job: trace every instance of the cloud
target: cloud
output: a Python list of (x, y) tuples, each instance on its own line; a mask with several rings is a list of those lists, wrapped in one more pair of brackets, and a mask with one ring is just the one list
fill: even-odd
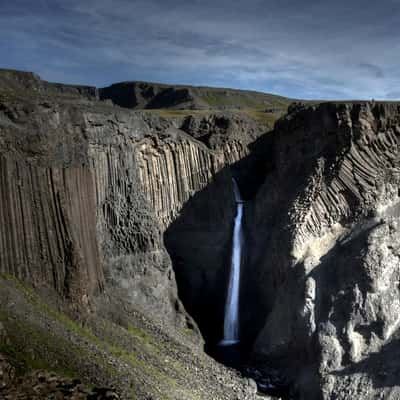
[(208, 85), (226, 86), (276, 92), (296, 98), (388, 98), (399, 78), (400, 44), (397, 26), (400, 4), (392, 0), (382, 0), (380, 4), (340, 0), (332, 3), (310, 0), (301, 3), (291, 0), (186, 1), (182, 0), (42, 0), (36, 3), (26, 0), (16, 0), (0, 6), (0, 49), (3, 53), (4, 67), (36, 70), (44, 79), (93, 84), (100, 86), (116, 81), (134, 79)]
[(386, 99), (393, 100), (400, 100), (400, 90), (396, 90), (394, 91), (390, 91), (386, 93)]
[(372, 77), (377, 78), (384, 78), (384, 72), (382, 68), (376, 65), (367, 63), (362, 63), (358, 66), (362, 69), (360, 70), (366, 71), (366, 72), (371, 74)]

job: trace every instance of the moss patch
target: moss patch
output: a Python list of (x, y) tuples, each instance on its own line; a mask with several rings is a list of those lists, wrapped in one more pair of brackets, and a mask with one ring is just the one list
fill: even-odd
[[(68, 341), (54, 335), (49, 331), (35, 327), (30, 324), (15, 319), (3, 312), (0, 312), (0, 320), (4, 325), (6, 329), (8, 337), (12, 345), (5, 343), (0, 343), (0, 351), (10, 357), (14, 362), (14, 366), (20, 374), (26, 373), (37, 369), (53, 371), (60, 375), (71, 378), (76, 378), (80, 375), (75, 367), (81, 358), (85, 356), (81, 349), (71, 345)], [(58, 356), (53, 358), (56, 354)]]
[[(2, 275), (6, 282), (0, 279), (0, 321), (4, 324), (10, 344), (0, 343), (0, 350), (11, 358), (21, 374), (37, 369), (51, 371), (68, 378), (79, 378), (87, 384), (114, 386), (125, 385), (124, 392), (132, 392), (131, 398), (137, 398), (143, 389), (148, 393), (153, 393), (160, 399), (198, 399), (187, 386), (185, 371), (178, 361), (170, 355), (164, 345), (147, 332), (131, 323), (126, 329), (107, 320), (98, 318), (84, 327), (66, 315), (45, 303), (30, 286), (11, 277)], [(17, 290), (19, 298), (11, 307), (2, 307), (1, 301), (2, 291), (7, 290), (11, 287)], [(13, 314), (13, 306), (18, 307), (19, 312), (23, 309), (26, 316)]]
[(247, 115), (249, 117), (270, 128), (272, 128), (274, 124), (284, 113), (284, 111), (283, 110), (280, 114), (279, 112), (273, 113), (268, 113), (264, 111), (258, 110), (245, 110), (243, 113)]

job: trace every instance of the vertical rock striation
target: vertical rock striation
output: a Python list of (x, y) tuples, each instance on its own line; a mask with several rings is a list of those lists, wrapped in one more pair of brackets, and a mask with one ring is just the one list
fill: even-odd
[(170, 259), (163, 244), (162, 228), (144, 193), (135, 156), (138, 144), (148, 135), (153, 135), (152, 130), (141, 116), (75, 95), (75, 102), (70, 102), (70, 93), (34, 90), (36, 78), (16, 73), (11, 92), (3, 91), (0, 106), (1, 200), (1, 214), (2, 227), (0, 234), (1, 258), (0, 270), (41, 286), (55, 289), (74, 306), (92, 306), (96, 296), (101, 291), (120, 299), (169, 327), (180, 327), (190, 320), (177, 297), (175, 280)]
[(180, 139), (170, 137), (161, 141), (156, 138), (150, 138), (143, 141), (137, 147), (136, 157), (139, 168), (139, 175), (145, 195), (163, 226), (168, 227), (176, 218), (184, 203), (188, 201), (191, 196), (208, 185), (216, 174), (224, 167), (225, 161), (222, 154), (208, 150), (205, 146), (178, 132)]
[(93, 180), (89, 168), (79, 167), (67, 169), (39, 167), (26, 162), (22, 159), (0, 156), (0, 196), (1, 200), (0, 219), (2, 227), (0, 245), (0, 268), (1, 272), (10, 274), (38, 285), (45, 283), (55, 288), (60, 294), (68, 296), (75, 302), (82, 304), (88, 301), (88, 297), (98, 292), (103, 285), (103, 273), (100, 263), (95, 231), (96, 226), (95, 201), (93, 193)]
[[(398, 281), (400, 261), (397, 250), (400, 168), (399, 148), (400, 128), (400, 106), (394, 103), (367, 103), (343, 104), (328, 103), (296, 110), (277, 123), (274, 134), (274, 172), (267, 176), (249, 212), (251, 253), (247, 269), (257, 275), (256, 298), (267, 316), (265, 321), (255, 317), (259, 332), (254, 349), (255, 358), (266, 360), (285, 371), (296, 383), (302, 398), (313, 399), (375, 399), (383, 393), (390, 398), (398, 395), (400, 388), (392, 381), (400, 369), (400, 365), (389, 360), (387, 348), (396, 349), (396, 338), (399, 332), (398, 314), (400, 310)], [(386, 377), (380, 377), (378, 371), (374, 370), (376, 357), (388, 371)]]

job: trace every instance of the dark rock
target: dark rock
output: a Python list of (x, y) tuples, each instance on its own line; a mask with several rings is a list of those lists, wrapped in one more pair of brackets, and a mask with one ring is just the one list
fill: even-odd
[[(253, 351), (254, 358), (270, 362), (286, 376), (297, 381), (303, 396), (309, 399), (373, 399), (381, 393), (398, 393), (400, 387), (388, 377), (386, 385), (376, 383), (379, 379), (377, 373), (381, 368), (386, 369), (391, 361), (385, 356), (387, 348), (398, 336), (399, 291), (398, 282), (400, 260), (398, 251), (399, 167), (400, 105), (393, 103), (370, 103), (346, 104), (328, 103), (310, 107), (298, 107), (276, 124), (274, 134), (274, 168), (247, 209), (249, 258), (245, 274), (254, 275), (252, 289), (259, 307), (252, 321), (260, 329)], [(377, 353), (382, 364), (378, 369), (368, 360)], [(400, 363), (393, 370), (400, 371)]]
[(15, 378), (16, 374), (15, 368), (10, 364), (6, 357), (4, 357), (0, 352), (0, 396), (2, 391), (3, 390), (11, 385)]

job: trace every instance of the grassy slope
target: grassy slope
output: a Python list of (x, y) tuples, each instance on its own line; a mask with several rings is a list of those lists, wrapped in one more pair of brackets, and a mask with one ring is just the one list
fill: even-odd
[(287, 98), (266, 93), (229, 89), (197, 87), (190, 87), (194, 98), (198, 98), (209, 106), (211, 110), (181, 109), (168, 109), (170, 108), (145, 110), (147, 112), (156, 113), (166, 118), (171, 117), (183, 117), (191, 115), (199, 116), (213, 114), (226, 111), (232, 112), (253, 119), (258, 123), (265, 126), (268, 130), (272, 128), (276, 120), (286, 113), (289, 105), (293, 101)]
[(114, 387), (126, 399), (144, 399), (150, 397), (156, 400), (188, 399), (209, 399), (212, 392), (212, 399), (229, 399), (231, 395), (229, 387), (238, 383), (238, 379), (230, 372), (213, 362), (199, 351), (182, 344), (145, 324), (140, 316), (131, 319), (131, 323), (123, 327), (99, 316), (93, 317), (88, 316), (84, 326), (76, 322), (41, 299), (31, 287), (3, 274), (0, 278), (0, 321), (5, 327), (10, 342), (0, 342), (0, 352), (10, 357), (20, 374), (37, 369), (54, 371), (63, 376), (80, 378), (87, 385)]
[[(251, 119), (255, 120), (259, 125), (264, 126), (266, 131), (272, 129), (275, 121), (285, 114), (286, 109), (272, 113), (268, 113), (261, 110), (253, 109), (242, 109), (240, 110), (228, 110), (238, 115), (242, 115)], [(140, 112), (154, 114), (156, 114), (164, 118), (183, 118), (189, 116), (198, 116), (196, 117), (207, 116), (213, 114), (224, 113), (223, 111), (209, 110), (187, 110), (165, 109), (147, 109), (145, 110), (140, 110)]]
[(223, 107), (233, 109), (237, 108), (246, 109), (263, 110), (267, 108), (285, 109), (292, 101), (292, 100), (276, 95), (266, 93), (228, 89), (208, 88), (200, 89), (194, 88), (194, 93), (211, 107)]
[(154, 87), (156, 92), (161, 90), (174, 89), (176, 90), (187, 89), (190, 93), (188, 98), (183, 99), (181, 104), (170, 104), (166, 103), (165, 107), (158, 109), (153, 108), (149, 109), (142, 105), (136, 109), (158, 114), (166, 118), (171, 117), (182, 117), (190, 115), (208, 115), (214, 113), (227, 111), (237, 113), (241, 113), (254, 119), (259, 123), (265, 124), (268, 128), (272, 127), (274, 122), (280, 117), (287, 112), (287, 108), (294, 100), (282, 96), (260, 92), (234, 89), (183, 85), (172, 85), (149, 82), (123, 82), (115, 84), (116, 86), (120, 85), (123, 91), (131, 84), (142, 84), (150, 87)]

